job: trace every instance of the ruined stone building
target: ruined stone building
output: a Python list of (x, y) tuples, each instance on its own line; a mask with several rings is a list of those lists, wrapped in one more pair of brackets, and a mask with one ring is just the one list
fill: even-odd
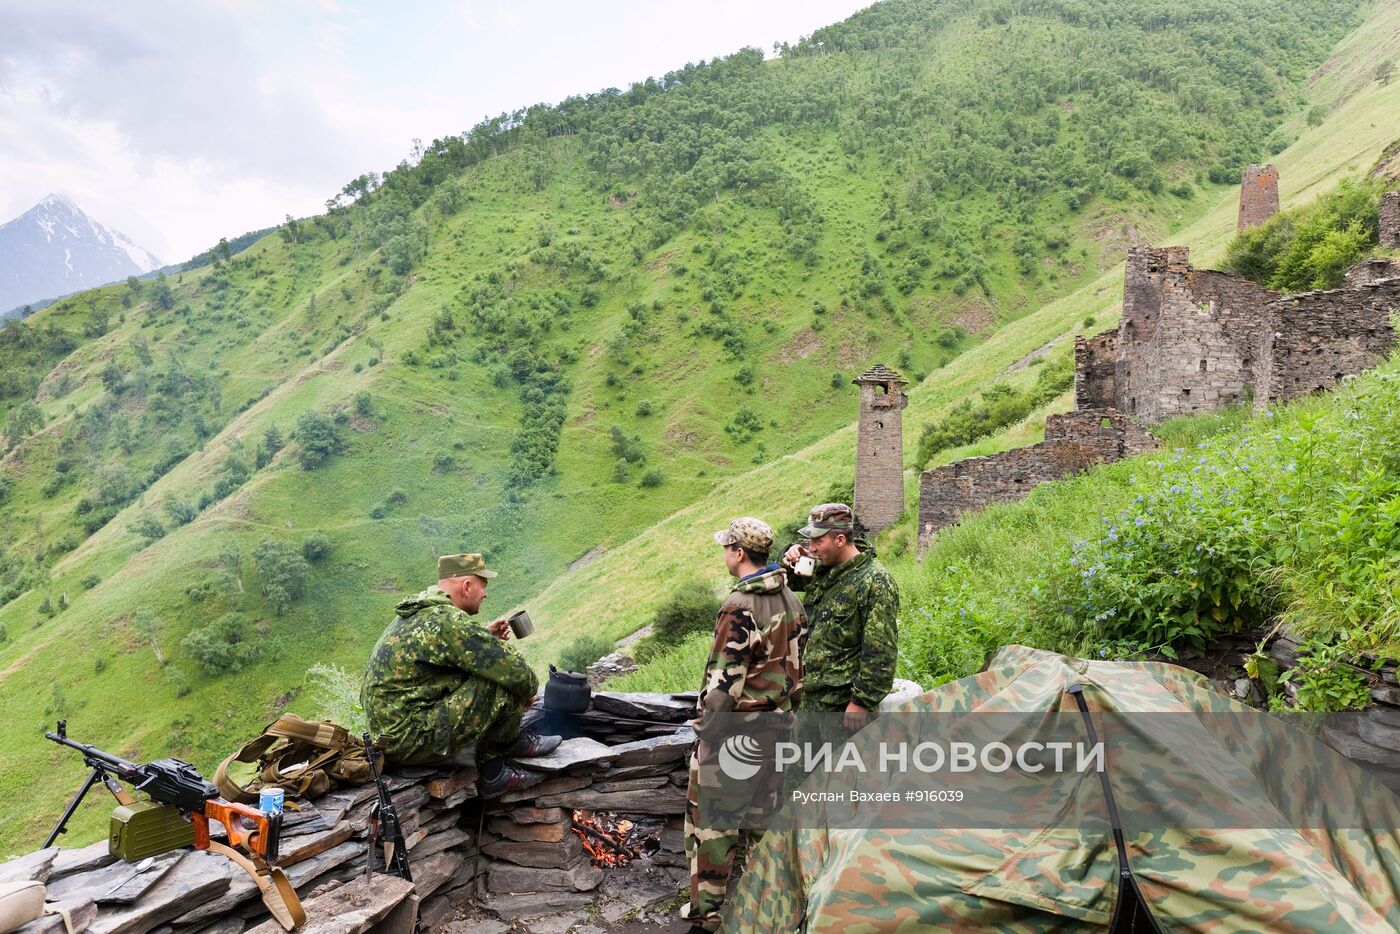
[(1389, 249), (1400, 248), (1400, 190), (1385, 192), (1381, 200), (1379, 216), (1379, 244), (1382, 248)]
[(897, 372), (877, 363), (852, 381), (860, 387), (860, 401), (853, 510), (865, 529), (872, 534), (894, 523), (904, 511), (902, 411), (909, 401), (902, 388), (909, 382)]
[(1382, 363), (1395, 341), (1388, 315), (1400, 292), (1400, 281), (1387, 261), (1362, 263), (1348, 273), (1348, 287), (1286, 296), (1227, 273), (1191, 268), (1185, 247), (1130, 249), (1126, 267), (1122, 317), (1118, 329), (1076, 341), (1075, 405), (1081, 408), (1112, 406), (1150, 424), (1178, 415), (1210, 411), (1252, 396), (1257, 406), (1331, 388), (1341, 379)]
[(1241, 181), (1237, 230), (1242, 231), (1261, 225), (1279, 212), (1280, 204), (1278, 184), (1280, 175), (1274, 165), (1252, 165), (1245, 169)]
[(1020, 500), (1038, 484), (1077, 473), (1091, 467), (1155, 449), (1159, 445), (1151, 434), (1114, 409), (1086, 409), (1046, 416), (1045, 441), (984, 457), (974, 457), (923, 472), (921, 477), (919, 507), (918, 552), (921, 556), (935, 531), (955, 523), (962, 513), (998, 502)]

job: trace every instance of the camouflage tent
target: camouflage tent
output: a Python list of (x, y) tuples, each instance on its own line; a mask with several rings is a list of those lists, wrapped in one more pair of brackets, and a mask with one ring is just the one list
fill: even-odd
[[(750, 849), (746, 869), (727, 902), (724, 932), (821, 932), (952, 931), (1047, 932), (1105, 930), (1248, 932), (1400, 931), (1400, 800), (1335, 753), (1271, 755), (1229, 731), (1228, 719), (1212, 715), (1253, 713), (1192, 672), (1166, 664), (1086, 661), (1017, 646), (1002, 648), (984, 673), (941, 686), (907, 703), (904, 711), (967, 714), (985, 711), (1118, 713), (1173, 712), (1216, 732), (1177, 754), (1171, 770), (1123, 763), (1109, 743), (1106, 767), (1078, 802), (1051, 821), (1015, 830), (835, 827), (818, 813), (767, 833)], [(1343, 801), (1369, 796), (1365, 825), (1325, 820), (1273, 823), (1270, 829), (1233, 829), (1270, 821), (1217, 822), (1207, 829), (1168, 826), (1134, 829), (1134, 816), (1176, 794), (1201, 794), (1202, 787), (1246, 813), (1274, 807), (1282, 797)]]

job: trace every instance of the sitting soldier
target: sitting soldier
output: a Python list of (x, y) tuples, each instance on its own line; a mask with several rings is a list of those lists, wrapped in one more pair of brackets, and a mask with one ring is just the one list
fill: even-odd
[(527, 784), (533, 775), (504, 761), (506, 757), (530, 757), (548, 754), (561, 742), (560, 736), (542, 736), (521, 727), (522, 714), (532, 705), (539, 683), (525, 660), (506, 642), (511, 632), (505, 618), (484, 626), (472, 619), (485, 599), (489, 579), (495, 577), (478, 553), (438, 558), (438, 584), (397, 604), (395, 617), (372, 650), (363, 681), (362, 702), (371, 734), (392, 763), (403, 765), (448, 764), (479, 765), (479, 792), (488, 799)]

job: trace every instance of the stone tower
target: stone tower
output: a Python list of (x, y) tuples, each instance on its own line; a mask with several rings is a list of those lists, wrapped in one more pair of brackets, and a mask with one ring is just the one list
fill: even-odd
[(1379, 244), (1383, 249), (1400, 248), (1400, 189), (1384, 193), (1381, 202), (1379, 216)]
[(1237, 230), (1242, 231), (1261, 225), (1279, 211), (1278, 170), (1271, 164), (1263, 166), (1252, 164), (1245, 169), (1241, 182)]
[(861, 390), (853, 509), (858, 519), (867, 531), (872, 534), (892, 524), (904, 511), (902, 411), (909, 401), (901, 388), (909, 382), (897, 372), (877, 363), (853, 381)]

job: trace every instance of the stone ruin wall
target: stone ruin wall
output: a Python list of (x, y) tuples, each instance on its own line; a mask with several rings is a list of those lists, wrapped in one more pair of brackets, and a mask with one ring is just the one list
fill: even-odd
[[(1130, 250), (1125, 275), (1123, 315), (1117, 337), (1118, 356), (1113, 389), (1115, 407), (1152, 423), (1180, 414), (1213, 410), (1241, 399), (1254, 383), (1259, 347), (1268, 328), (1265, 306), (1279, 294), (1244, 279), (1212, 270), (1191, 269), (1186, 248), (1148, 248)], [(1086, 373), (1086, 381), (1099, 382), (1099, 396), (1108, 395), (1104, 379)], [(1104, 371), (1100, 353), (1090, 354), (1100, 373)], [(1106, 342), (1101, 335), (1091, 340)]]
[(1379, 245), (1385, 249), (1393, 249), (1400, 248), (1400, 190), (1385, 192), (1381, 199), (1379, 218)]
[(1261, 370), (1263, 374), (1255, 393), (1256, 410), (1273, 402), (1289, 400), (1334, 387), (1345, 378), (1382, 364), (1394, 346), (1396, 337), (1389, 315), (1400, 311), (1400, 278), (1388, 278), (1353, 289), (1313, 291), (1281, 299), (1268, 306), (1275, 326), (1263, 348)]
[(970, 458), (923, 472), (920, 487), (918, 551), (921, 555), (936, 530), (955, 524), (964, 512), (981, 509), (993, 503), (1014, 501), (1025, 497), (1037, 485), (1083, 471), (1088, 468), (1154, 449), (1157, 443), (1150, 434), (1113, 409), (1095, 409), (1047, 416), (1044, 442), (983, 457)]
[(1075, 336), (1075, 404), (1078, 409), (1117, 407), (1116, 370), (1118, 359), (1118, 331), (1112, 330), (1091, 337)]
[(1242, 231), (1261, 225), (1278, 213), (1280, 207), (1279, 188), (1279, 173), (1274, 165), (1248, 165), (1243, 174), (1240, 189), (1237, 229)]

